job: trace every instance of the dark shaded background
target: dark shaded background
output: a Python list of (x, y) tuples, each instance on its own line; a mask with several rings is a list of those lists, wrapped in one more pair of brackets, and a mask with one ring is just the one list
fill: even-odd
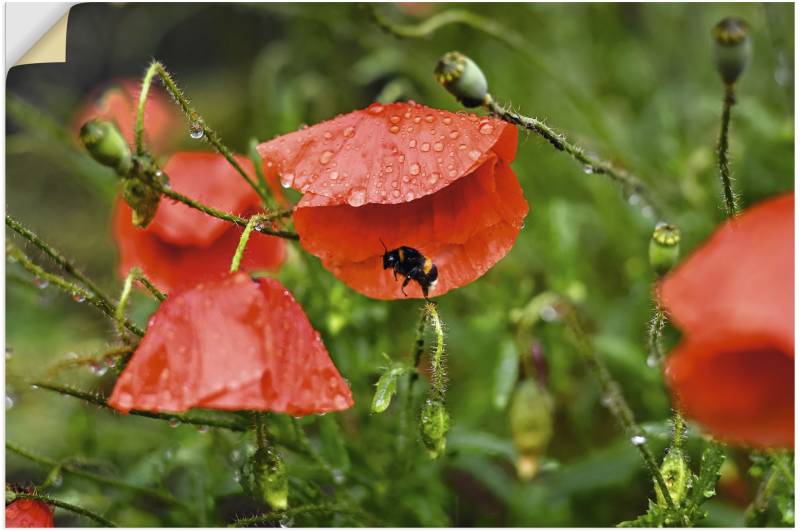
[[(243, 152), (250, 137), (264, 139), (379, 101), (410, 98), (430, 106), (456, 110), (460, 107), (433, 79), (432, 69), (439, 55), (457, 48), (481, 64), (495, 97), (568, 133), (573, 140), (641, 175), (683, 231), (685, 253), (697, 246), (723, 217), (713, 155), (723, 90), (712, 65), (710, 28), (724, 15), (740, 15), (751, 24), (754, 58), (739, 84), (731, 137), (732, 169), (745, 206), (794, 187), (793, 10), (791, 4), (550, 4), (378, 5), (384, 16), (409, 25), (453, 7), (484, 15), (525, 37), (527, 48), (519, 51), (474, 28), (451, 24), (424, 38), (399, 39), (379, 29), (362, 6), (342, 4), (83, 4), (71, 9), (66, 63), (15, 67), (8, 73), (7, 211), (55, 244), (112, 293), (121, 289), (108, 222), (116, 185), (113, 175), (90, 160), (73, 141), (73, 117), (88, 96), (115, 79), (140, 77), (153, 57), (164, 63), (206, 119), (230, 147)], [(346, 478), (339, 484), (317, 466), (287, 451), (294, 505), (332, 495), (373, 515), (305, 515), (292, 521), (297, 525), (607, 526), (643, 513), (652, 488), (638, 456), (601, 404), (601, 394), (557, 322), (540, 322), (534, 330), (549, 363), (549, 386), (556, 403), (556, 429), (543, 473), (529, 484), (517, 480), (506, 411), (493, 406), (494, 373), (500, 351), (511, 342), (510, 314), (547, 290), (566, 292), (581, 302), (592, 321), (595, 342), (656, 444), (664, 444), (670, 405), (658, 372), (645, 364), (645, 331), (650, 307), (647, 244), (655, 219), (648, 218), (603, 176), (590, 175), (539, 138), (523, 136), (515, 167), (532, 209), (512, 253), (482, 279), (441, 299), (441, 313), (447, 325), (450, 378), (448, 396), (453, 422), (448, 457), (431, 462), (419, 446), (408, 464), (394, 453), (400, 409), (396, 403), (383, 416), (369, 416), (369, 401), (385, 353), (399, 360), (410, 352), (418, 310), (415, 301), (370, 301), (336, 282), (312, 257), (294, 251), (279, 276), (305, 308), (355, 392), (356, 408), (340, 415), (303, 420), (314, 445), (327, 445), (316, 433), (325, 422), (339, 429), (349, 455)], [(61, 359), (101, 351), (113, 337), (112, 324), (51, 288), (38, 290), (13, 263), (7, 269), (7, 439), (55, 459), (85, 458), (92, 467), (135, 484), (164, 485), (195, 509), (188, 515), (129, 493), (66, 475), (48, 493), (91, 508), (124, 525), (219, 525), (261, 509), (240, 493), (234, 467), (250, 437), (115, 415), (24, 385)], [(753, 497), (745, 454), (732, 452), (719, 495), (709, 503), (711, 525), (738, 525), (743, 519), (732, 486)], [(63, 371), (60, 379), (85, 389), (111, 390), (115, 371)], [(49, 470), (7, 453), (7, 480), (40, 483)], [(145, 297), (136, 297), (133, 312), (141, 323), (154, 308)], [(86, 525), (80, 518), (58, 510), (58, 525)], [(209, 149), (189, 138), (187, 127), (185, 149)], [(20, 98), (41, 114), (21, 112)]]

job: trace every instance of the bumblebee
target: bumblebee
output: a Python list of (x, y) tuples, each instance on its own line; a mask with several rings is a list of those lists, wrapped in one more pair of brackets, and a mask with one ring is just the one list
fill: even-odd
[(401, 289), (404, 295), (407, 295), (404, 290), (411, 280), (415, 281), (419, 284), (426, 299), (428, 298), (429, 289), (435, 284), (438, 278), (438, 270), (436, 266), (430, 259), (426, 257), (419, 251), (410, 247), (402, 246), (390, 251), (386, 246), (381, 239), (385, 252), (383, 256), (383, 269), (392, 269), (395, 280), (397, 280), (399, 274), (405, 277)]

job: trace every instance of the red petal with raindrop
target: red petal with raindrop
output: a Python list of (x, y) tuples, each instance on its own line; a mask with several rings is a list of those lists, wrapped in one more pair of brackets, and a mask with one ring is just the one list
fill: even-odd
[(317, 332), (313, 329), (301, 307), (281, 284), (273, 279), (252, 280), (243, 272), (205, 283), (172, 295), (161, 305), (150, 321), (147, 332), (115, 387), (108, 404), (121, 411), (139, 410), (180, 412), (193, 407), (233, 410), (251, 409), (301, 415), (339, 411), (350, 407), (353, 403), (350, 391), (331, 360)]
[(5, 524), (7, 528), (54, 528), (53, 511), (50, 506), (38, 500), (24, 499), (19, 499), (6, 506), (5, 511)]
[[(132, 225), (130, 208), (121, 198), (117, 202), (113, 219), (114, 235), (120, 250), (119, 274), (124, 277), (132, 267), (140, 267), (157, 286), (167, 291), (189, 286), (227, 272), (243, 229), (228, 222), (211, 217), (185, 205), (163, 197), (154, 219), (146, 229), (140, 229)], [(259, 197), (220, 154), (183, 152), (173, 155), (164, 167), (174, 190), (218, 209), (245, 217), (259, 212), (261, 203)], [(280, 238), (253, 233), (244, 254), (241, 267), (247, 271), (262, 269), (276, 270), (283, 261), (285, 254), (284, 243)], [(236, 157), (246, 171), (252, 172), (252, 166), (247, 159)]]

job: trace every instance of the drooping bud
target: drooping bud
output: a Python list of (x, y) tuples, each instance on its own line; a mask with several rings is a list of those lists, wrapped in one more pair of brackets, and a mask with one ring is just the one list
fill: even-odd
[(119, 131), (112, 123), (95, 118), (85, 123), (80, 129), (80, 139), (92, 157), (100, 163), (113, 169), (119, 174), (123, 176), (127, 175), (131, 168), (131, 152), (127, 143)]
[[(689, 488), (691, 479), (691, 472), (686, 461), (686, 458), (681, 448), (671, 447), (667, 453), (662, 463), (660, 471), (666, 485), (671, 498), (675, 506), (679, 506)], [(654, 485), (657, 501), (660, 507), (666, 508), (669, 506), (659, 485), (654, 480)]]
[(122, 194), (124, 199), (132, 209), (132, 223), (136, 226), (142, 228), (146, 227), (152, 220), (156, 213), (160, 200), (160, 193), (156, 190), (148, 186), (138, 179), (133, 178), (123, 180)]
[(517, 470), (520, 479), (527, 480), (534, 478), (539, 469), (541, 459), (553, 434), (553, 410), (552, 401), (546, 390), (536, 381), (532, 379), (526, 379), (519, 383), (513, 394), (509, 415), (513, 441), (518, 453)]
[(243, 464), (239, 481), (245, 491), (255, 498), (262, 500), (275, 510), (285, 510), (288, 506), (288, 478), (284, 463), (279, 454), (271, 448), (259, 448), (252, 457)]
[(731, 85), (738, 79), (748, 64), (751, 53), (751, 43), (748, 32), (749, 28), (745, 21), (737, 17), (725, 17), (713, 28), (712, 33), (715, 43), (715, 57), (716, 67), (724, 83)]
[(432, 458), (437, 458), (443, 454), (446, 446), (446, 435), (449, 429), (450, 418), (445, 406), (441, 400), (435, 399), (427, 399), (420, 412), (420, 431), (423, 442), (429, 453)]
[(652, 269), (659, 275), (664, 275), (677, 263), (680, 252), (680, 231), (676, 226), (663, 222), (659, 222), (655, 228), (649, 244), (649, 259)]
[(452, 94), (467, 108), (480, 106), (487, 101), (488, 93), (488, 83), (483, 73), (476, 63), (469, 58), (459, 52), (448, 52), (438, 60), (435, 71), (436, 81)]

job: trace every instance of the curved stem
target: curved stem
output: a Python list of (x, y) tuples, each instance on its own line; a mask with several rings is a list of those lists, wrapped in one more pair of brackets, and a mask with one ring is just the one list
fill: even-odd
[[(187, 205), (213, 217), (233, 223), (243, 227), (247, 226), (249, 220), (236, 215), (224, 212), (208, 206), (160, 184), (156, 184), (144, 183), (153, 187), (161, 193), (169, 198)], [(295, 233), (290, 231), (274, 230), (260, 225), (254, 228), (257, 232), (292, 240), (299, 240), (299, 236)], [(266, 214), (261, 218), (261, 222), (274, 220), (291, 215), (292, 210), (283, 210), (270, 214)]]
[(737, 198), (732, 186), (732, 180), (730, 174), (728, 157), (729, 139), (729, 127), (732, 107), (736, 102), (734, 86), (730, 84), (726, 86), (724, 95), (719, 138), (717, 152), (719, 173), (722, 186), (725, 205), (726, 215), (730, 218), (735, 217), (738, 213), (738, 203)]
[(98, 298), (103, 300), (110, 305), (110, 300), (96, 284), (92, 280), (82, 273), (67, 259), (57, 250), (48, 244), (29, 229), (25, 227), (18, 221), (6, 213), (6, 226), (33, 244), (56, 262), (62, 269), (95, 293)]
[(147, 278), (142, 271), (135, 267), (135, 280), (138, 280), (159, 302), (163, 302), (166, 298), (166, 294), (162, 292), (154, 285)]
[(344, 512), (348, 513), (352, 511), (346, 507), (335, 504), (326, 504), (312, 504), (299, 506), (280, 511), (275, 511), (251, 517), (238, 519), (228, 526), (231, 527), (248, 527), (257, 524), (278, 521), (284, 518), (290, 518), (302, 514), (312, 512), (332, 513), (337, 512)]
[(147, 99), (153, 78), (157, 71), (157, 65), (159, 64), (154, 62), (147, 70), (143, 79), (139, 96), (136, 114), (135, 133), (135, 145), (137, 155), (145, 155), (143, 135), (144, 137), (144, 112)]
[(129, 490), (136, 493), (180, 506), (185, 509), (191, 509), (182, 502), (171, 495), (160, 491), (123, 482), (119, 480), (90, 472), (68, 463), (59, 463), (47, 457), (39, 455), (10, 442), (6, 441), (6, 448), (12, 452), (24, 458), (48, 467), (53, 467), (58, 466), (62, 472), (70, 474), (99, 483), (122, 489)]
[(6, 490), (6, 500), (7, 502), (19, 499), (27, 499), (39, 501), (53, 506), (58, 507), (89, 518), (95, 521), (105, 527), (117, 527), (115, 523), (88, 509), (46, 496), (30, 493), (19, 493)]
[(584, 171), (588, 173), (606, 175), (622, 187), (624, 193), (630, 196), (635, 195), (639, 196), (645, 208), (649, 208), (653, 215), (662, 217), (661, 210), (650, 197), (650, 193), (642, 181), (628, 172), (614, 167), (611, 163), (599, 159), (587, 153), (585, 149), (567, 140), (564, 135), (556, 131), (540, 120), (522, 115), (498, 104), (491, 95), (487, 95), (484, 106), (492, 114), (503, 120), (533, 132), (545, 139), (556, 149), (564, 152), (583, 165)]
[(109, 349), (109, 350), (96, 355), (81, 357), (59, 361), (52, 365), (46, 372), (46, 377), (51, 378), (55, 376), (61, 370), (71, 367), (81, 366), (99, 363), (105, 363), (110, 359), (118, 357), (126, 357), (133, 353), (133, 348), (130, 344)]
[(123, 341), (129, 344), (130, 340), (127, 336), (126, 337), (124, 324), (126, 319), (125, 313), (125, 309), (130, 296), (136, 272), (135, 268), (130, 270), (127, 276), (126, 276), (120, 298), (115, 311), (115, 323), (117, 324), (118, 332)]
[[(84, 300), (98, 309), (112, 319), (116, 319), (116, 306), (105, 299), (77, 284), (71, 282), (58, 275), (49, 273), (31, 261), (29, 257), (20, 249), (7, 241), (6, 248), (7, 256), (11, 259), (19, 262), (22, 267), (37, 278), (45, 282), (50, 283), (58, 287), (63, 291), (69, 294), (74, 298)], [(142, 337), (145, 333), (141, 328), (127, 320), (124, 320), (124, 327), (131, 332)]]
[(254, 215), (249, 220), (241, 236), (231, 263), (230, 268), (231, 273), (238, 271), (241, 261), (252, 231), (256, 224), (260, 219), (260, 215)]

